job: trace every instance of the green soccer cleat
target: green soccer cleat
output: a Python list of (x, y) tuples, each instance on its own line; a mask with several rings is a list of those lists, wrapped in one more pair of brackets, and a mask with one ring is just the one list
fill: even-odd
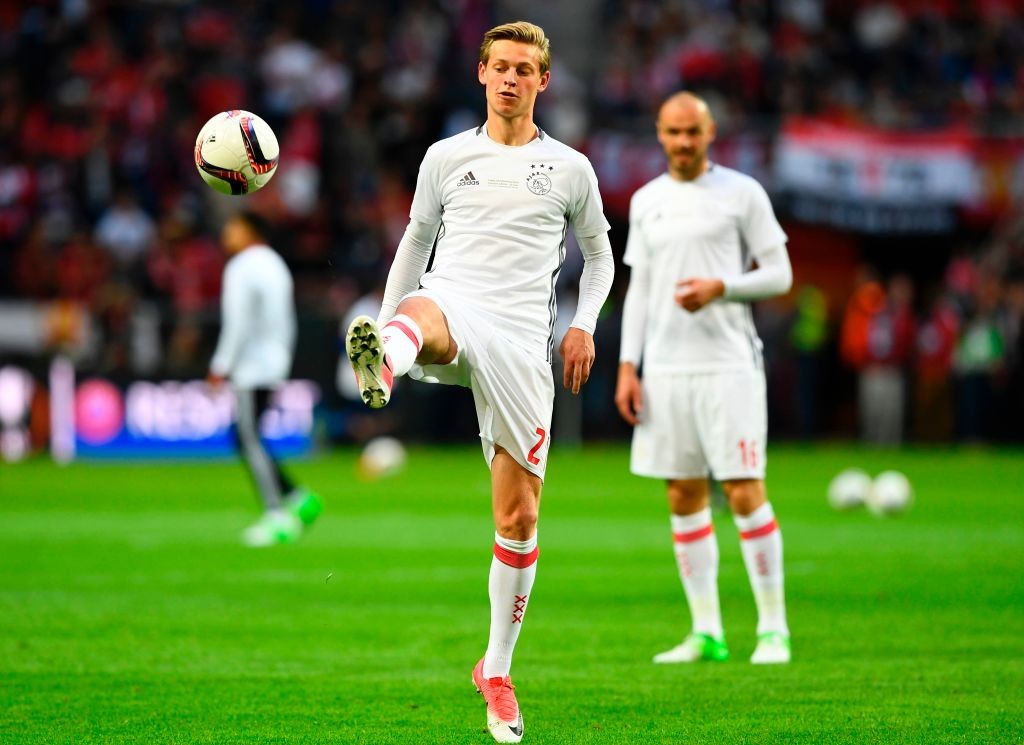
[(294, 543), (301, 537), (303, 526), (299, 518), (287, 510), (268, 510), (258, 521), (244, 530), (242, 538), (244, 545), (251, 547), (266, 547), (282, 544)]
[(284, 500), (285, 509), (300, 520), (303, 526), (310, 526), (320, 514), (323, 508), (321, 500), (317, 494), (305, 488), (296, 488)]
[(758, 642), (751, 659), (751, 664), (785, 664), (791, 661), (791, 644), (789, 635), (779, 632), (768, 632), (758, 635)]
[(671, 649), (656, 655), (653, 660), (656, 664), (689, 663), (699, 661), (726, 661), (730, 655), (724, 638), (718, 639), (708, 634), (695, 632), (688, 635), (682, 643)]

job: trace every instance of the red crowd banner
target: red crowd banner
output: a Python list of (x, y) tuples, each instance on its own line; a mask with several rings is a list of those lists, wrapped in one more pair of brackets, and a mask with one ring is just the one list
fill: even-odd
[(982, 182), (978, 160), (978, 140), (968, 132), (953, 130), (930, 132), (892, 132), (864, 127), (840, 126), (814, 120), (801, 119), (787, 122), (776, 139), (774, 164), (775, 186), (777, 190), (813, 193), (822, 197), (860, 201), (877, 201), (892, 205), (921, 203), (966, 206), (977, 204), (983, 199)]
[[(945, 232), (965, 224), (984, 225), (1004, 215), (1024, 198), (1024, 138), (984, 137), (961, 127), (924, 131), (890, 131), (865, 126), (845, 125), (809, 118), (793, 118), (784, 123), (775, 136), (753, 134), (723, 136), (713, 145), (713, 159), (755, 177), (770, 191), (781, 213), (798, 221), (864, 232), (931, 233)], [(599, 132), (590, 139), (587, 150), (598, 173), (608, 214), (625, 220), (632, 192), (664, 171), (664, 157), (653, 135), (646, 136)]]

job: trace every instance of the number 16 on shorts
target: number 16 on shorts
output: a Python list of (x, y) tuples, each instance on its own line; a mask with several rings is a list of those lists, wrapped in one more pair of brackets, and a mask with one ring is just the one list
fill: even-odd
[(757, 440), (740, 439), (738, 445), (741, 461), (744, 468), (754, 470), (758, 469), (758, 457)]

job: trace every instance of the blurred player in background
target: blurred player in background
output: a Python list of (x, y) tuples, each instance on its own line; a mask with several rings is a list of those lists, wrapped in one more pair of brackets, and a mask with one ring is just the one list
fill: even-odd
[[(626, 421), (635, 426), (630, 466), (634, 474), (666, 480), (676, 558), (693, 620), (693, 630), (681, 644), (653, 658), (658, 664), (728, 659), (717, 590), (719, 552), (711, 520), (708, 474), (720, 481), (734, 516), (759, 615), (754, 663), (784, 663), (790, 660), (790, 640), (784, 603), (781, 535), (764, 487), (767, 404), (761, 348), (748, 302), (788, 292), (792, 279), (784, 234), (762, 187), (751, 178), (710, 161), (706, 152), (715, 135), (715, 125), (705, 101), (685, 91), (664, 101), (657, 118), (657, 134), (668, 161), (668, 172), (640, 188), (631, 200), (629, 236), (624, 260), (632, 269), (624, 310), (616, 405)], [(643, 358), (643, 382), (637, 374)]]
[(294, 484), (260, 439), (259, 423), (275, 389), (287, 379), (291, 369), (296, 332), (292, 277), (285, 262), (268, 244), (269, 224), (255, 212), (243, 211), (229, 218), (222, 231), (222, 244), (229, 258), (224, 270), (222, 294), (222, 327), (217, 347), (210, 364), (208, 383), (217, 388), (229, 379), (236, 398), (236, 431), (242, 457), (262, 500), (265, 512), (259, 520), (244, 531), (242, 540), (249, 546), (265, 546), (296, 541), (322, 509), (316, 494)]
[(542, 29), (524, 21), (488, 30), (481, 47), (478, 77), (486, 92), (487, 123), (432, 145), (421, 164), (409, 223), (389, 275), (383, 305), (377, 321), (365, 316), (353, 320), (346, 341), (365, 402), (376, 409), (388, 403), (393, 378), (407, 373), (417, 380), (471, 387), (474, 396), (485, 458), (490, 466), (496, 531), (489, 580), (491, 623), (487, 652), (472, 671), (473, 681), (487, 702), (488, 729), (499, 742), (520, 742), (524, 724), (508, 673), (536, 573), (538, 509), (549, 443), (554, 388), (551, 369), (555, 314), (555, 281), (565, 256), (565, 232), (572, 225), (585, 258), (577, 313), (560, 346), (565, 368), (563, 384), (575, 394), (587, 380), (596, 354), (592, 334), (613, 278), (614, 266), (596, 176), (587, 158), (539, 130), (533, 119), (535, 97), (549, 85), (550, 48)]

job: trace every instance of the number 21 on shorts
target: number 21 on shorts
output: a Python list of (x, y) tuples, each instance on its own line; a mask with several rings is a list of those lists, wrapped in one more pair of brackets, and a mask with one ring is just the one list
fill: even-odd
[(536, 454), (544, 444), (547, 437), (545, 429), (538, 427), (535, 431), (539, 438), (535, 445), (530, 450), (527, 456), (527, 461), (533, 465), (540, 465), (540, 460)]

